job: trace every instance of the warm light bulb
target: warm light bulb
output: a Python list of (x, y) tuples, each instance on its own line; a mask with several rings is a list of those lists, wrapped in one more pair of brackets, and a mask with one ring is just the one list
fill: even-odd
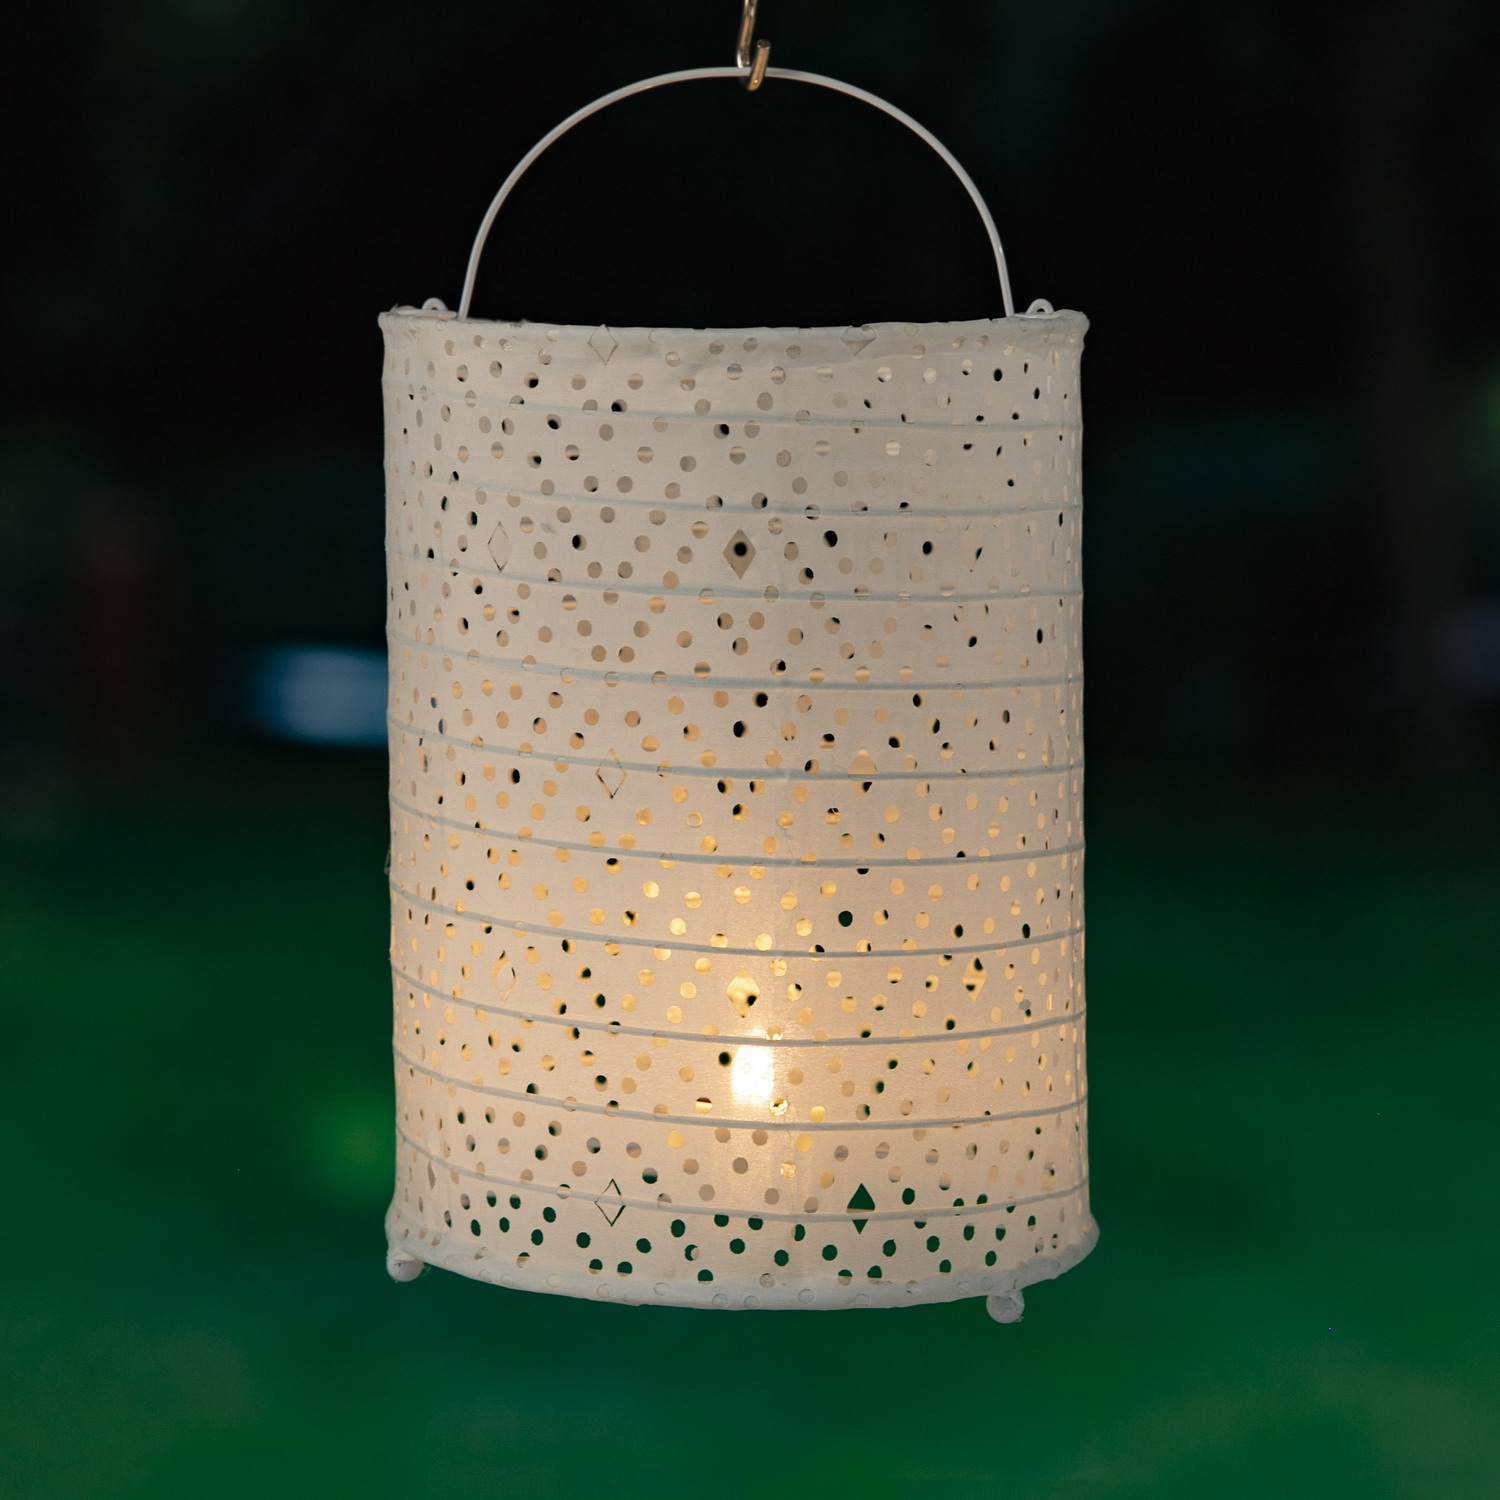
[(730, 1069), (730, 1086), (733, 1103), (738, 1107), (759, 1111), (771, 1105), (775, 1082), (773, 1049), (760, 1045), (743, 1045), (736, 1050)]

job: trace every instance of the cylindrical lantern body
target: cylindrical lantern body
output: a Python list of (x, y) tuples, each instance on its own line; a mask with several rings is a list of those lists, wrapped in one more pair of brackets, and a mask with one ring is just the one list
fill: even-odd
[(393, 936), (399, 1172), (388, 1225), (393, 1255), (510, 1286), (621, 1300), (738, 1308), (875, 1306), (1003, 1294), (1066, 1269), (1092, 1247), (1085, 1144), (1078, 364), (1086, 321), (1073, 312), (946, 324), (710, 332), (505, 324), (403, 310), (382, 317), (386, 345)]

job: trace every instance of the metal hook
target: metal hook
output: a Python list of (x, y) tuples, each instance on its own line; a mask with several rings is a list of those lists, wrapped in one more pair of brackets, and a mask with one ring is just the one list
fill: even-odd
[(753, 41), (757, 7), (757, 0), (743, 0), (742, 18), (738, 33), (735, 56), (736, 67), (747, 71), (743, 83), (747, 90), (754, 91), (760, 87), (766, 74), (770, 52), (770, 43), (763, 39)]

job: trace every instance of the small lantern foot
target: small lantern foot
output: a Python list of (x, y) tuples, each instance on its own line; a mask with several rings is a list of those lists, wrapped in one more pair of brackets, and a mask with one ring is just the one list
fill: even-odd
[(996, 1321), (1003, 1324), (1017, 1323), (1022, 1319), (1024, 1311), (1024, 1299), (1021, 1291), (1017, 1290), (1011, 1293), (991, 1295), (986, 1298), (987, 1309), (991, 1317)]
[(425, 1263), (418, 1258), (402, 1250), (392, 1248), (388, 1250), (386, 1265), (388, 1273), (396, 1282), (409, 1282), (419, 1277), (425, 1268)]

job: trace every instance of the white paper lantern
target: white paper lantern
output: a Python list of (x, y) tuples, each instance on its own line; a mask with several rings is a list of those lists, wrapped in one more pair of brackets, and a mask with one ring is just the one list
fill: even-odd
[(399, 1183), (388, 1221), (391, 1274), (407, 1280), (426, 1263), (512, 1287), (635, 1302), (734, 1308), (886, 1306), (985, 1295), (1002, 1322), (1020, 1316), (1022, 1286), (1060, 1273), (1092, 1248), (1085, 1151), (1078, 367), (1085, 319), (1045, 307), (997, 319), (825, 329), (628, 329), (482, 321), (467, 316), (480, 235), (459, 317), (435, 305), (385, 314), (393, 926)]

